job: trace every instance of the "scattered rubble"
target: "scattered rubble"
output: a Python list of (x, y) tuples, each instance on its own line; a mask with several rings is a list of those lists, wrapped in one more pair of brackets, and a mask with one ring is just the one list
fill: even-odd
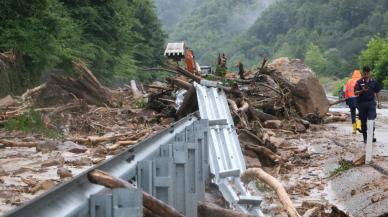
[[(167, 63), (164, 70), (176, 72), (176, 76), (167, 78), (165, 82), (156, 82), (144, 86), (138, 82), (132, 81), (124, 87), (113, 90), (103, 86), (86, 66), (80, 63), (74, 63), (81, 75), (76, 79), (60, 75), (51, 75), (46, 83), (28, 91), (19, 97), (8, 97), (0, 100), (0, 147), (3, 151), (0, 155), (0, 177), (2, 181), (0, 194), (7, 194), (4, 189), (17, 194), (12, 202), (0, 198), (0, 212), (4, 212), (12, 208), (14, 204), (18, 205), (64, 181), (120, 152), (127, 147), (136, 144), (155, 132), (167, 127), (175, 121), (198, 109), (193, 81), (200, 82), (206, 80), (173, 64)], [(224, 81), (217, 86), (227, 93), (228, 101), (237, 130), (248, 168), (260, 167), (267, 173), (283, 182), (284, 175), (301, 167), (306, 167), (311, 157), (307, 147), (301, 147), (307, 142), (292, 143), (304, 133), (322, 130), (316, 124), (347, 120), (347, 116), (342, 114), (328, 114), (329, 103), (315, 75), (300, 60), (279, 59), (268, 65), (266, 59), (258, 71), (245, 71), (243, 75), (222, 77), (212, 76), (212, 80)], [(310, 216), (322, 216), (327, 210), (320, 207), (295, 206), (296, 210), (289, 207), (295, 199), (294, 194), (304, 194), (314, 188), (308, 184), (305, 188), (301, 184), (292, 188), (285, 184), (285, 191), (279, 197), (286, 209), (279, 208), (279, 212), (285, 214), (285, 209), (292, 216), (299, 216), (298, 212)], [(32, 110), (40, 115), (44, 128), (54, 131), (54, 136), (39, 132), (8, 131), (3, 127), (11, 120), (28, 115)], [(202, 204), (203, 212), (213, 212), (222, 213), (224, 207), (212, 207)], [(284, 202), (285, 195), (290, 194), (291, 202)], [(184, 96), (176, 105), (178, 95)], [(15, 192), (29, 192), (21, 194)]]

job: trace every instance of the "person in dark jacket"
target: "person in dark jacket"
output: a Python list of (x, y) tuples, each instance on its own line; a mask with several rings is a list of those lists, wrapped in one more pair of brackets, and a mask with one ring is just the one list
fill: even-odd
[[(381, 103), (379, 95), (380, 90), (381, 90), (380, 86), (377, 81), (372, 78), (371, 74), (371, 70), (369, 66), (365, 66), (363, 69), (363, 77), (357, 81), (355, 88), (355, 93), (357, 96), (357, 100), (359, 113), (359, 117), (361, 121), (361, 130), (363, 135), (364, 143), (366, 143), (367, 139), (367, 121), (373, 121), (377, 118), (376, 107), (381, 108)], [(373, 142), (376, 142), (376, 140), (373, 136)], [(377, 97), (378, 104), (376, 104), (376, 99)], [(374, 128), (373, 131), (374, 133)]]

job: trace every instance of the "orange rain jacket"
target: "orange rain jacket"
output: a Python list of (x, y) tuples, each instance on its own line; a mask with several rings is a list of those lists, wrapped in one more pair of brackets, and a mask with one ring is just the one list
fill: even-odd
[(351, 98), (356, 96), (354, 92), (354, 88), (358, 80), (360, 80), (362, 76), (361, 77), (361, 72), (359, 70), (355, 70), (353, 73), (352, 78), (348, 80), (345, 86), (345, 99)]

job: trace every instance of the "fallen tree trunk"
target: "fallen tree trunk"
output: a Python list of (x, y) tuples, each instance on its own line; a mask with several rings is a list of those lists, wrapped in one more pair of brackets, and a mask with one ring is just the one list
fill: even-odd
[(246, 183), (247, 183), (254, 180), (258, 180), (265, 183), (266, 184), (272, 188), (276, 193), (280, 201), (290, 217), (301, 217), (298, 213), (282, 184), (275, 178), (270, 175), (260, 168), (249, 168), (251, 169), (247, 169), (245, 173), (241, 176), (241, 180)]
[(283, 160), (282, 159), (281, 157), (273, 152), (268, 148), (262, 146), (256, 145), (247, 145), (244, 147), (248, 150), (254, 151), (260, 158), (268, 158), (274, 162), (274, 163), (278, 163)]
[(18, 141), (14, 141), (2, 139), (0, 139), (0, 143), (4, 145), (3, 147), (27, 147), (32, 148), (30, 147), (35, 147), (41, 144), (44, 144), (44, 142), (30, 142)]
[(166, 78), (167, 81), (172, 84), (175, 85), (180, 88), (187, 90), (189, 90), (193, 85), (185, 81), (175, 78)]
[(219, 207), (213, 204), (211, 204), (207, 202), (199, 202), (198, 207), (198, 215), (201, 217), (255, 217), (252, 215), (246, 214), (235, 211), (234, 210), (226, 209)]
[(144, 130), (136, 134), (133, 134), (133, 132), (128, 132), (120, 134), (111, 135), (107, 136), (91, 136), (84, 138), (70, 138), (69, 140), (82, 144), (87, 145), (93, 145), (104, 142), (111, 142), (119, 139), (120, 138), (125, 137), (127, 142), (129, 139), (130, 141), (135, 140), (146, 135), (149, 131), (148, 130)]
[(117, 149), (122, 146), (133, 145), (138, 143), (138, 141), (134, 140), (136, 141), (127, 140), (129, 141), (119, 141), (114, 144), (111, 146), (107, 147), (108, 152), (109, 151), (113, 151)]
[[(94, 170), (88, 173), (88, 177), (89, 181), (95, 184), (102, 185), (108, 188), (114, 189), (115, 188), (136, 188), (135, 186), (126, 181), (119, 178), (114, 177), (107, 173), (103, 171), (99, 170)], [(172, 207), (143, 191), (143, 206), (144, 206), (153, 213), (161, 217), (185, 217)]]
[(70, 102), (74, 101), (74, 99), (80, 99), (85, 100), (87, 104), (91, 105), (108, 106), (116, 107), (118, 103), (117, 97), (115, 92), (102, 85), (88, 68), (84, 64), (80, 63), (74, 63), (75, 68), (79, 70), (82, 74), (77, 78), (70, 77), (57, 74), (51, 74), (48, 80), (44, 86), (37, 91), (32, 98), (35, 100), (35, 105), (46, 106), (56, 105), (61, 104), (66, 104)]
[(195, 112), (198, 108), (197, 98), (196, 91), (194, 86), (191, 86), (189, 90), (186, 93), (183, 101), (177, 112), (177, 117), (180, 119), (191, 113)]

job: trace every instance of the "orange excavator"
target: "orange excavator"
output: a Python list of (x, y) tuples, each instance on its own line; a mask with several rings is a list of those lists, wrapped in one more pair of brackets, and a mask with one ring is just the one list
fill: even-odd
[(186, 67), (186, 71), (187, 70), (192, 73), (197, 75), (201, 74), (201, 68), (197, 62), (196, 63), (195, 58), (193, 50), (186, 46), (185, 42), (181, 42), (179, 43), (168, 43), (165, 51), (164, 54), (166, 57), (175, 61), (178, 62), (184, 59)]

